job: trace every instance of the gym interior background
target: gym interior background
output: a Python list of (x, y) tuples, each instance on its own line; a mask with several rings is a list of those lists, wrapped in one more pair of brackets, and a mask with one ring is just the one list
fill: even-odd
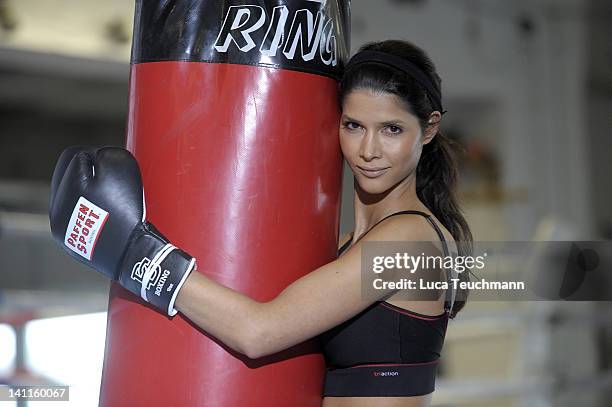
[[(404, 38), (426, 49), (441, 71), (446, 109), (442, 129), (466, 146), (461, 165), (460, 198), (477, 241), (574, 240), (612, 240), (612, 189), (608, 187), (612, 169), (612, 3), (600, 0), (352, 0), (352, 49), (369, 40)], [(0, 0), (0, 382), (70, 384), (70, 406), (97, 405), (104, 341), (109, 282), (67, 257), (50, 238), (47, 213), (48, 185), (56, 159), (66, 146), (74, 144), (124, 145), (133, 5), (132, 0)], [(471, 302), (449, 327), (433, 406), (612, 406), (612, 309), (609, 302), (488, 302)], [(345, 168), (341, 225), (341, 233), (352, 230), (352, 174)]]

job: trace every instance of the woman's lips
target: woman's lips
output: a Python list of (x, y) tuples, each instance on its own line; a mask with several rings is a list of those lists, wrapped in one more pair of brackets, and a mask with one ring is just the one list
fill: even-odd
[(369, 178), (376, 178), (378, 177), (387, 171), (389, 167), (385, 168), (374, 168), (370, 169), (358, 166), (357, 167), (362, 173), (364, 175)]

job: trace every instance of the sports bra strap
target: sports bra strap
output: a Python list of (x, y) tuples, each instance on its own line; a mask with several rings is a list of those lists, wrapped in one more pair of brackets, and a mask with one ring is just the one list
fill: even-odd
[[(447, 243), (441, 230), (430, 215), (424, 212), (416, 210), (402, 210), (404, 211), (399, 211), (386, 216), (373, 225), (355, 241), (355, 243), (365, 236), (365, 235), (377, 225), (388, 218), (396, 215), (407, 214), (417, 214), (425, 217), (435, 230), (442, 244), (445, 257), (450, 255)], [(444, 308), (447, 312), (451, 310), (455, 301), (456, 294), (452, 283), (451, 278), (458, 278), (455, 274), (454, 270), (447, 270), (446, 271), (447, 282), (449, 287), (446, 291), (445, 302)], [(349, 246), (353, 239), (353, 235), (346, 243), (345, 242), (338, 252), (338, 256)]]

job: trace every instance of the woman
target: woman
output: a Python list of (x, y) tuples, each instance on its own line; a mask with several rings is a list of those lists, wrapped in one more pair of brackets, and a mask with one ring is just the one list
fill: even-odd
[[(355, 176), (355, 230), (350, 238), (342, 239), (339, 258), (296, 280), (271, 301), (259, 302), (220, 284), (200, 273), (192, 273), (195, 259), (172, 245), (147, 221), (137, 161), (125, 149), (72, 147), (64, 151), (53, 174), (50, 202), (50, 222), (53, 236), (70, 254), (171, 315), (179, 311), (202, 329), (241, 353), (254, 359), (275, 353), (319, 335), (328, 366), (323, 397), (325, 406), (426, 406), (434, 389), (437, 362), (441, 351), (448, 321), (465, 305), (466, 292), (456, 302), (454, 289), (426, 301), (399, 296), (405, 293), (389, 288), (377, 290), (374, 298), (362, 296), (361, 250), (366, 242), (387, 241), (432, 241), (437, 253), (468, 255), (472, 235), (457, 206), (454, 195), (457, 172), (453, 158), (452, 144), (438, 132), (442, 111), (440, 81), (431, 62), (422, 50), (406, 42), (392, 40), (365, 45), (349, 62), (340, 85), (341, 119), (339, 135), (342, 152)], [(434, 279), (448, 282), (449, 272), (435, 270)], [(458, 278), (467, 280), (465, 271)]]
[[(361, 296), (360, 249), (365, 241), (437, 241), (441, 253), (457, 252), (454, 241), (471, 242), (471, 234), (454, 198), (457, 169), (453, 160), (452, 144), (438, 132), (442, 111), (440, 99), (440, 80), (431, 62), (422, 50), (406, 42), (389, 40), (365, 45), (349, 62), (340, 87), (342, 115), (339, 134), (342, 151), (355, 177), (355, 230), (350, 239), (341, 239), (340, 257), (295, 281), (270, 302), (260, 303), (219, 284), (199, 273), (191, 273), (176, 300), (176, 308), (200, 327), (233, 348), (254, 359), (277, 352), (320, 334), (328, 365), (323, 406), (397, 406), (428, 406), (434, 383), (436, 363), (442, 347), (448, 317), (453, 318), (464, 305), (465, 301), (448, 302), (448, 295), (434, 301), (401, 301), (397, 292), (381, 291), (379, 301), (365, 300)], [(370, 377), (382, 377), (396, 381), (373, 381)], [(397, 338), (398, 326), (405, 337)], [(398, 338), (405, 347), (398, 351)]]

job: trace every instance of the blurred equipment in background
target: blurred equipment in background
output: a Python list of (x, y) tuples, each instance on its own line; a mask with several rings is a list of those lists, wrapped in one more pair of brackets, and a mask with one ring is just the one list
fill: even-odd
[(12, 31), (17, 27), (17, 23), (12, 13), (9, 5), (7, 0), (0, 0), (0, 31), (8, 32)]

